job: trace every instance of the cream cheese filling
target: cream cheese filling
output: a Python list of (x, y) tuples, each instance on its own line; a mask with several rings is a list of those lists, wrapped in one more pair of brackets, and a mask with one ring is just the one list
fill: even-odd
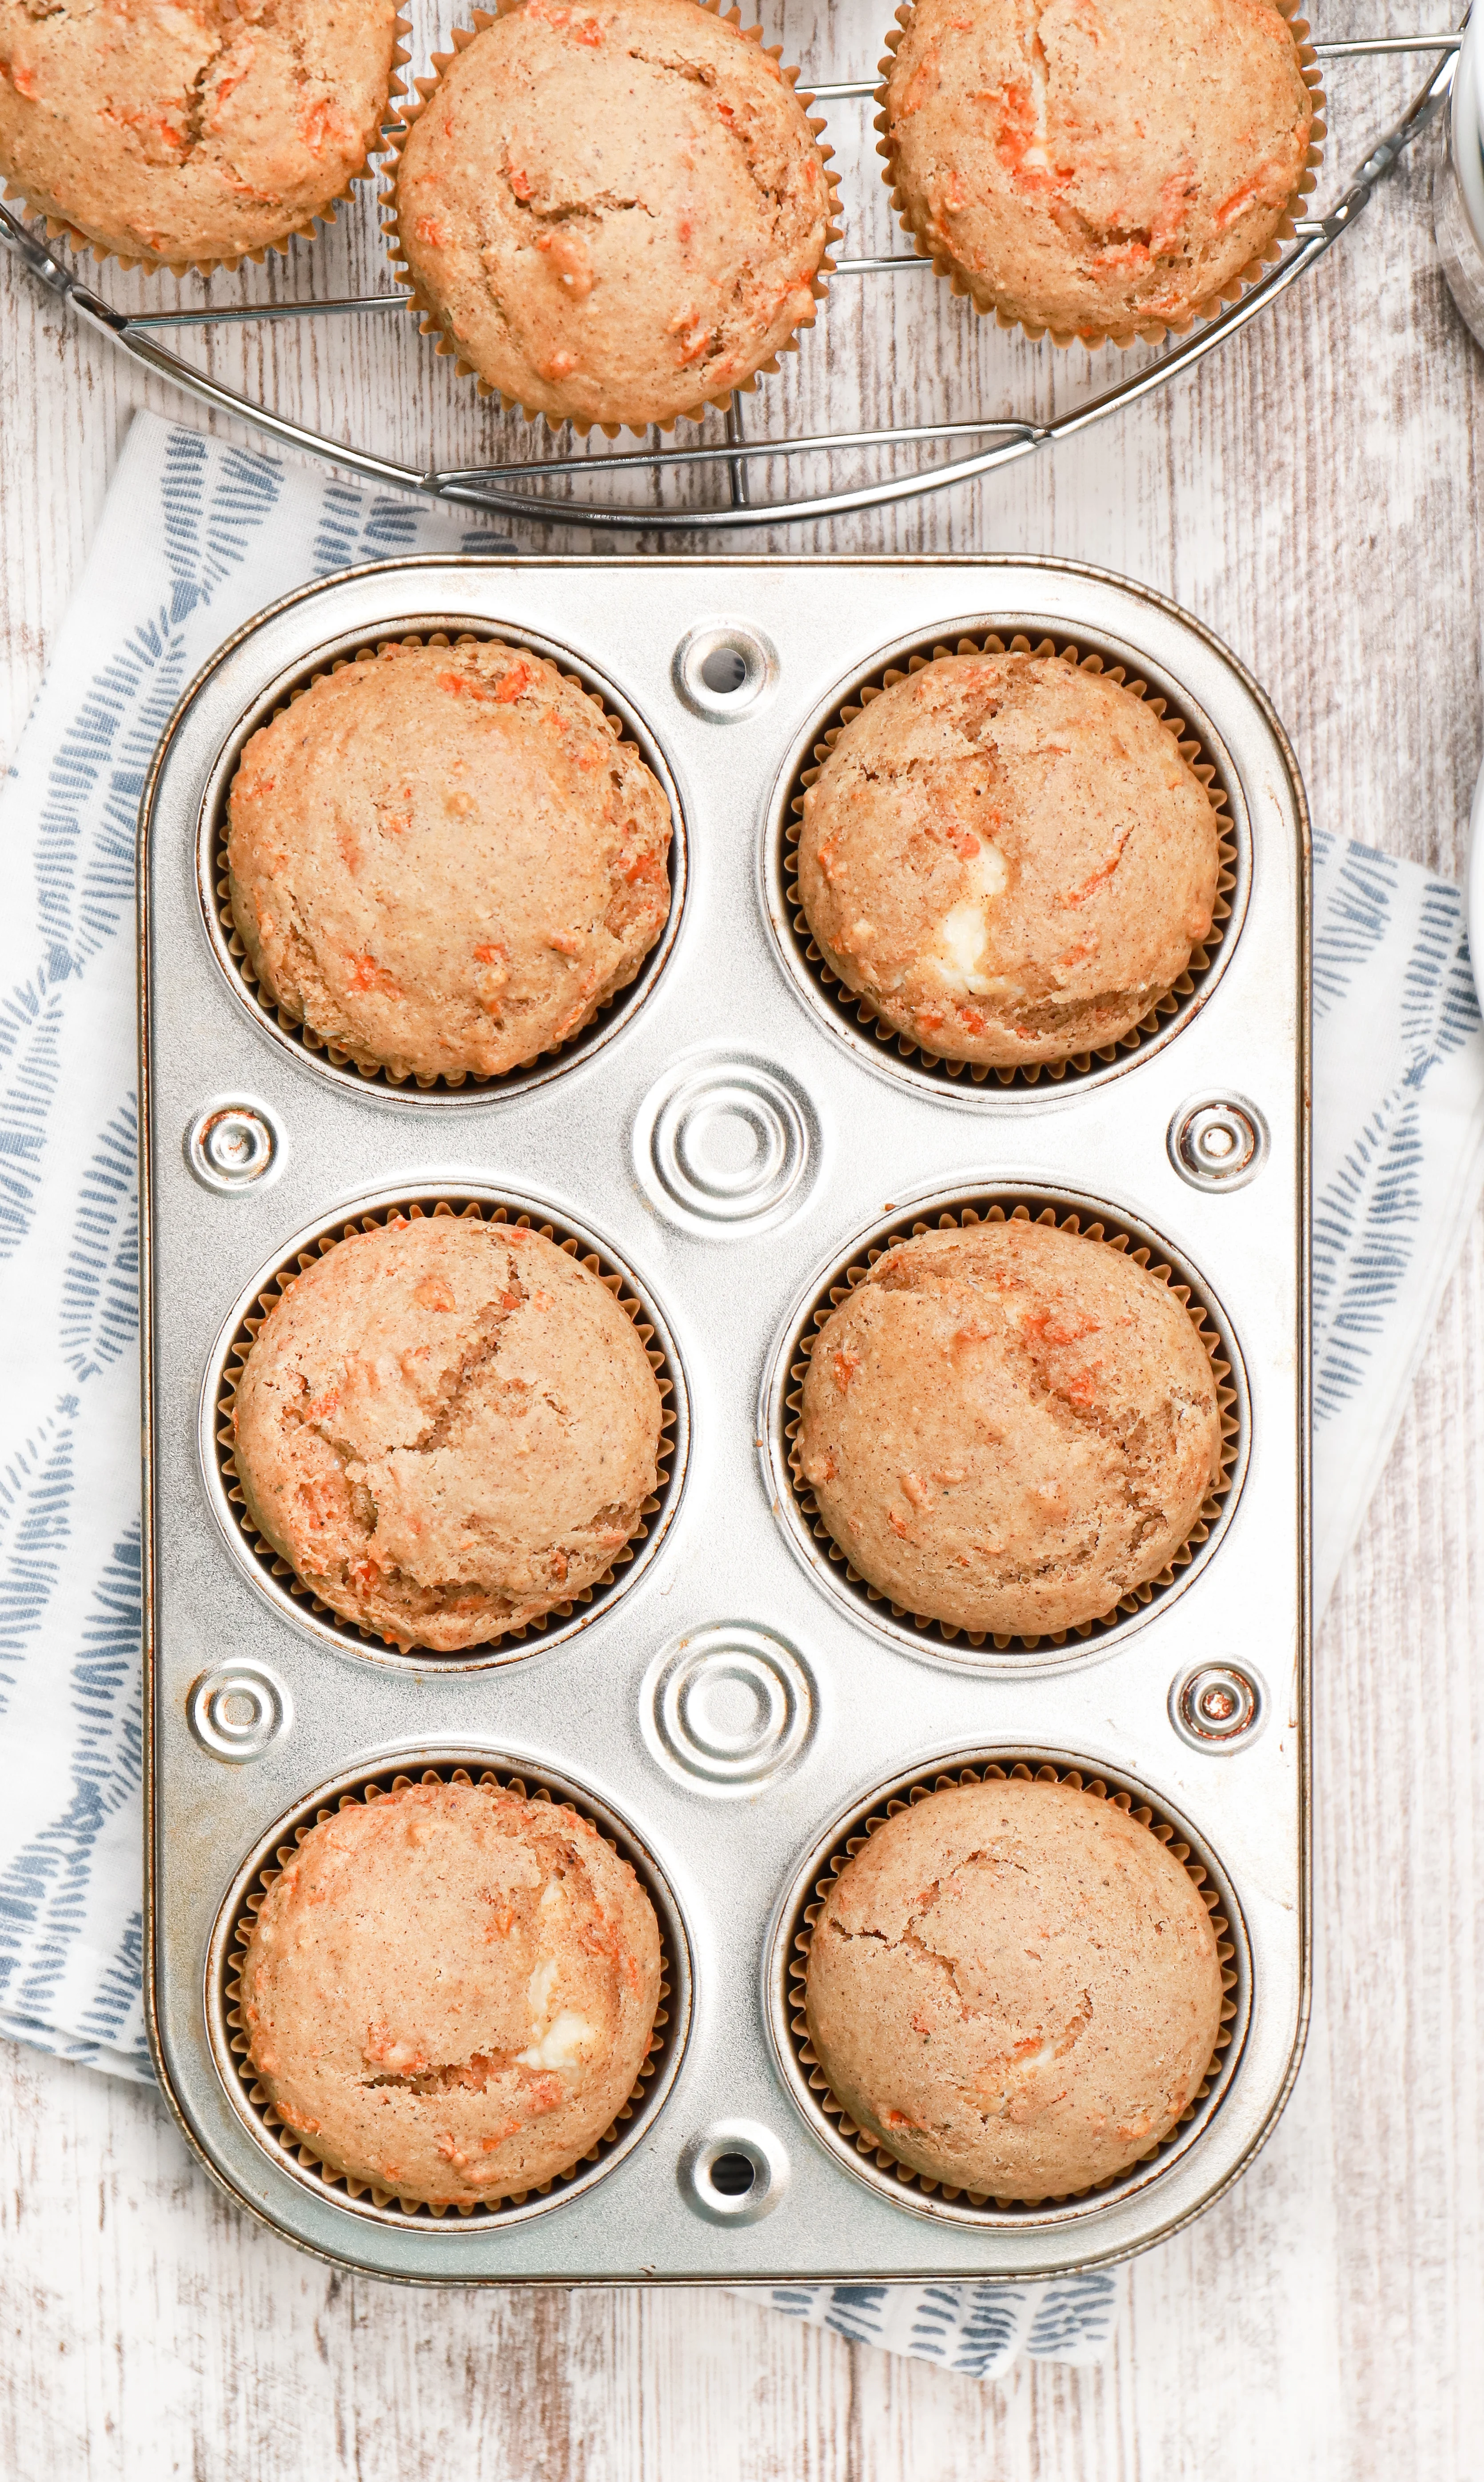
[(1020, 992), (1022, 987), (1013, 978), (980, 971), (991, 935), (989, 909), (1010, 884), (1008, 866), (1000, 847), (992, 840), (981, 842), (978, 852), (965, 863), (964, 876), (967, 893), (939, 921), (935, 944), (921, 962), (942, 988), (976, 996)]

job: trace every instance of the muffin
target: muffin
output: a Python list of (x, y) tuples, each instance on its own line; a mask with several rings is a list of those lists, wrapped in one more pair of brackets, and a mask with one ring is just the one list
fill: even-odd
[(859, 1573), (901, 1608), (968, 1632), (1037, 1636), (1069, 1630), (1109, 1614), (1128, 1592), (1158, 1575), (1187, 1541), (1221, 1469), (1221, 1424), (1210, 1356), (1180, 1298), (1130, 1257), (1101, 1240), (1047, 1225), (1013, 1220), (926, 1232), (885, 1253), (833, 1312), (815, 1340), (804, 1383), (795, 1460), (830, 1534)]
[(229, 796), (227, 856), (232, 916), (267, 997), (368, 1071), (384, 1068), (393, 1079), (497, 1075), (565, 1043), (635, 976), (668, 918), (670, 810), (661, 786), (633, 746), (615, 739), (597, 703), (543, 658), (499, 644), (388, 647), (322, 678), (248, 743)]
[(1152, 707), (1118, 682), (1057, 657), (971, 653), (941, 657), (880, 694), (845, 726), (805, 799), (797, 858), (800, 898), (812, 935), (830, 966), (883, 1022), (936, 1056), (995, 1068), (1056, 1062), (1118, 1042), (1173, 986), (1211, 929), (1220, 869), (1219, 826), (1207, 793)]
[(392, 201), (397, 247), (418, 300), (472, 372), (511, 403), (558, 422), (641, 429), (727, 400), (812, 320), (832, 225), (831, 181), (801, 100), (758, 40), (692, 0), (594, 0), (561, 11), (530, 2), (502, 12), (450, 59), (402, 145)]
[(456, 1652), (528, 1624), (601, 1579), (637, 1530), (657, 1476), (662, 1395), (635, 1326), (599, 1278), (536, 1231), (470, 1217), (436, 1216), (351, 1234), (296, 1278), (264, 1318), (236, 1389), (231, 1423), (234, 1462), (249, 1515), (267, 1543), (331, 1609), (397, 1644)]
[(239, 260), (309, 226), (366, 167), (385, 114), (399, 26), (394, 0), (127, 0), (124, 6), (36, 6), (34, 0), (0, 0), (0, 172), (31, 207), (120, 259), (173, 269)]
[(329, 2168), (411, 2203), (469, 2207), (528, 2190), (570, 2171), (614, 2125), (649, 2053), (660, 1993), (661, 1944), (653, 1907), (631, 1867), (575, 1812), (484, 1784), (429, 1781), (347, 1806), (312, 1829), (270, 1886), (247, 1942), (240, 1996), (250, 2065), (285, 2127)]
[(1276, 0), (1124, 0), (1101, 10), (1061, 0), (919, 0), (910, 10), (881, 92), (886, 176), (909, 231), (979, 306), (1060, 342), (1128, 342), (1214, 311), (1281, 237), (1306, 180), (1312, 140), (1321, 134), (1296, 38)]
[(812, 1933), (807, 1970), (808, 2033), (835, 2096), (862, 2128), (921, 2177), (995, 2199), (1034, 2202), (1072, 2195), (1114, 2177), (1160, 2143), (1192, 2102), (1211, 2064), (1224, 1992), (1214, 1931), (1197, 1887), (1153, 1833), (1111, 1802), (1064, 1782), (1008, 1779), (938, 1791), (878, 1827), (830, 1888)]

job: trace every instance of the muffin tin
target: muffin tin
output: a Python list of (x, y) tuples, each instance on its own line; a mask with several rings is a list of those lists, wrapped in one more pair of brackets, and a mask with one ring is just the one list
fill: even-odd
[[(149, 2022), (163, 2086), (192, 2144), (224, 2187), (283, 2235), (334, 2260), (416, 2282), (1013, 2278), (1109, 2261), (1174, 2231), (1216, 2197), (1262, 2144), (1293, 2078), (1307, 2012), (1307, 810), (1291, 754), (1262, 693), (1206, 630), (1145, 589), (1057, 562), (508, 561), (390, 562), (303, 590), (240, 631), (185, 695), (144, 798), (141, 862)], [(457, 1091), (395, 1089), (328, 1063), (260, 1007), (223, 937), (214, 873), (221, 798), (248, 728), (315, 669), (390, 638), (467, 630), (555, 653), (656, 760), (677, 825), (670, 925), (649, 970), (592, 1037), (528, 1073)], [(672, 1384), (669, 1474), (630, 1563), (551, 1624), (454, 1658), (397, 1651), (317, 1614), (243, 1537), (216, 1438), (222, 1390), (244, 1317), (304, 1249), (396, 1206), (523, 1216), (574, 1245), (630, 1292)], [(1232, 911), (1189, 993), (1137, 1043), (1058, 1080), (949, 1080), (840, 1013), (801, 951), (782, 879), (791, 799), (819, 725), (906, 650), (987, 636), (1093, 654), (1165, 700), (1227, 795)], [(233, 2051), (232, 1937), (253, 1880), (319, 1811), (372, 1782), (457, 1768), (513, 1778), (588, 1811), (648, 1877), (663, 1920), (670, 1994), (656, 2067), (592, 2162), (518, 2205), (442, 2218), (350, 2193), (282, 2145)], [(872, 1600), (826, 1557), (789, 1480), (787, 1393), (813, 1307), (868, 1246), (966, 1209), (1095, 1222), (1193, 1288), (1224, 1372), (1230, 1476), (1189, 1562), (1086, 1638), (972, 1646)], [(984, 1766), (1075, 1773), (1168, 1829), (1206, 1872), (1225, 1925), (1232, 2039), (1191, 2119), (1105, 2190), (1034, 2209), (943, 2200), (842, 2134), (809, 2079), (792, 1998), (812, 1893), (835, 1853), (890, 1801)]]

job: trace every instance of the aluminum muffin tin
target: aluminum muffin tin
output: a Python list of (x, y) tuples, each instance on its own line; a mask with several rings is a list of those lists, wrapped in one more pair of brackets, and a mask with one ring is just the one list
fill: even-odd
[[(1179, 2229), (1232, 2182), (1269, 2132), (1295, 2073), (1308, 2011), (1307, 1298), (1308, 816), (1291, 753), (1261, 691), (1207, 631), (1151, 592), (1065, 562), (393, 561), (305, 588), (240, 631), (190, 689), (164, 739), (143, 804), (141, 891), (149, 2023), (163, 2086), (194, 2149), (226, 2190), (287, 2238), (343, 2263), (416, 2282), (1016, 2278), (1110, 2261)], [(473, 631), (549, 652), (595, 693), (661, 776), (676, 817), (670, 924), (640, 983), (568, 1049), (503, 1082), (424, 1090), (360, 1077), (266, 1010), (221, 918), (220, 809), (246, 734), (319, 670), (387, 639)], [(630, 1561), (550, 1623), (459, 1658), (401, 1653), (325, 1614), (243, 1530), (218, 1412), (245, 1318), (299, 1253), (391, 1207), (526, 1216), (596, 1264), (633, 1307), (672, 1382), (669, 1472)], [(317, 1814), (371, 1782), (464, 1766), (584, 1808), (647, 1875), (663, 1925), (669, 1988), (661, 2051), (623, 2126), (565, 2182), (498, 2209), (437, 2217), (352, 2194), (284, 2149), (234, 2051), (233, 1934), (253, 1877)], [(820, 734), (857, 687), (941, 647), (990, 637), (1095, 657), (1161, 699), (1225, 797), (1227, 915), (1206, 961), (1136, 1042), (1040, 1080), (951, 1077), (840, 1006), (788, 904), (791, 806)], [(972, 1644), (890, 1610), (831, 1562), (789, 1474), (788, 1398), (811, 1310), (868, 1247), (965, 1208), (1094, 1223), (1190, 1287), (1212, 1338), (1228, 1429), (1227, 1479), (1189, 1559), (1084, 1637)], [(1227, 2040), (1192, 2115), (1153, 2156), (1100, 2192), (1035, 2208), (928, 2194), (825, 2109), (798, 2026), (797, 1967), (813, 1888), (841, 1846), (892, 1799), (988, 1765), (1073, 1772), (1153, 1818), (1212, 1895), (1227, 1970)]]

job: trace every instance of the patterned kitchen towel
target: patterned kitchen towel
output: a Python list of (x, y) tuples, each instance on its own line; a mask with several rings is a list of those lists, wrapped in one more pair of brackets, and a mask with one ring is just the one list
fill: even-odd
[(986, 2381), (1005, 2375), (1018, 2357), (1089, 2364), (1105, 2358), (1119, 2304), (1120, 2281), (1111, 2271), (1094, 2271), (1047, 2283), (1006, 2284), (941, 2283), (732, 2287), (739, 2295), (858, 2342), (934, 2363), (959, 2375)]
[[(44, 683), (0, 804), (10, 899), (0, 923), (0, 1323), (7, 1374), (0, 1431), (0, 1707), (10, 1766), (0, 1835), (0, 2032), (121, 2075), (149, 2077), (141, 2009), (139, 1572), (133, 907), (135, 812), (153, 747), (182, 690), (221, 641), (266, 603), (314, 575), (390, 554), (509, 547), (446, 514), (137, 415), (80, 585), (56, 637)], [(1426, 1333), (1484, 1175), (1484, 1051), (1455, 892), (1413, 865), (1331, 841), (1316, 866), (1315, 1492), (1317, 1600), (1323, 1601), (1385, 1460)], [(956, 2365), (999, 2366), (1016, 2310), (996, 2286), (788, 2288), (779, 2308)], [(1064, 2286), (1023, 2288), (1023, 2349), (1041, 2355), (1098, 2349), (1112, 2314), (1113, 2278), (1096, 2278), (1085, 2294)]]

